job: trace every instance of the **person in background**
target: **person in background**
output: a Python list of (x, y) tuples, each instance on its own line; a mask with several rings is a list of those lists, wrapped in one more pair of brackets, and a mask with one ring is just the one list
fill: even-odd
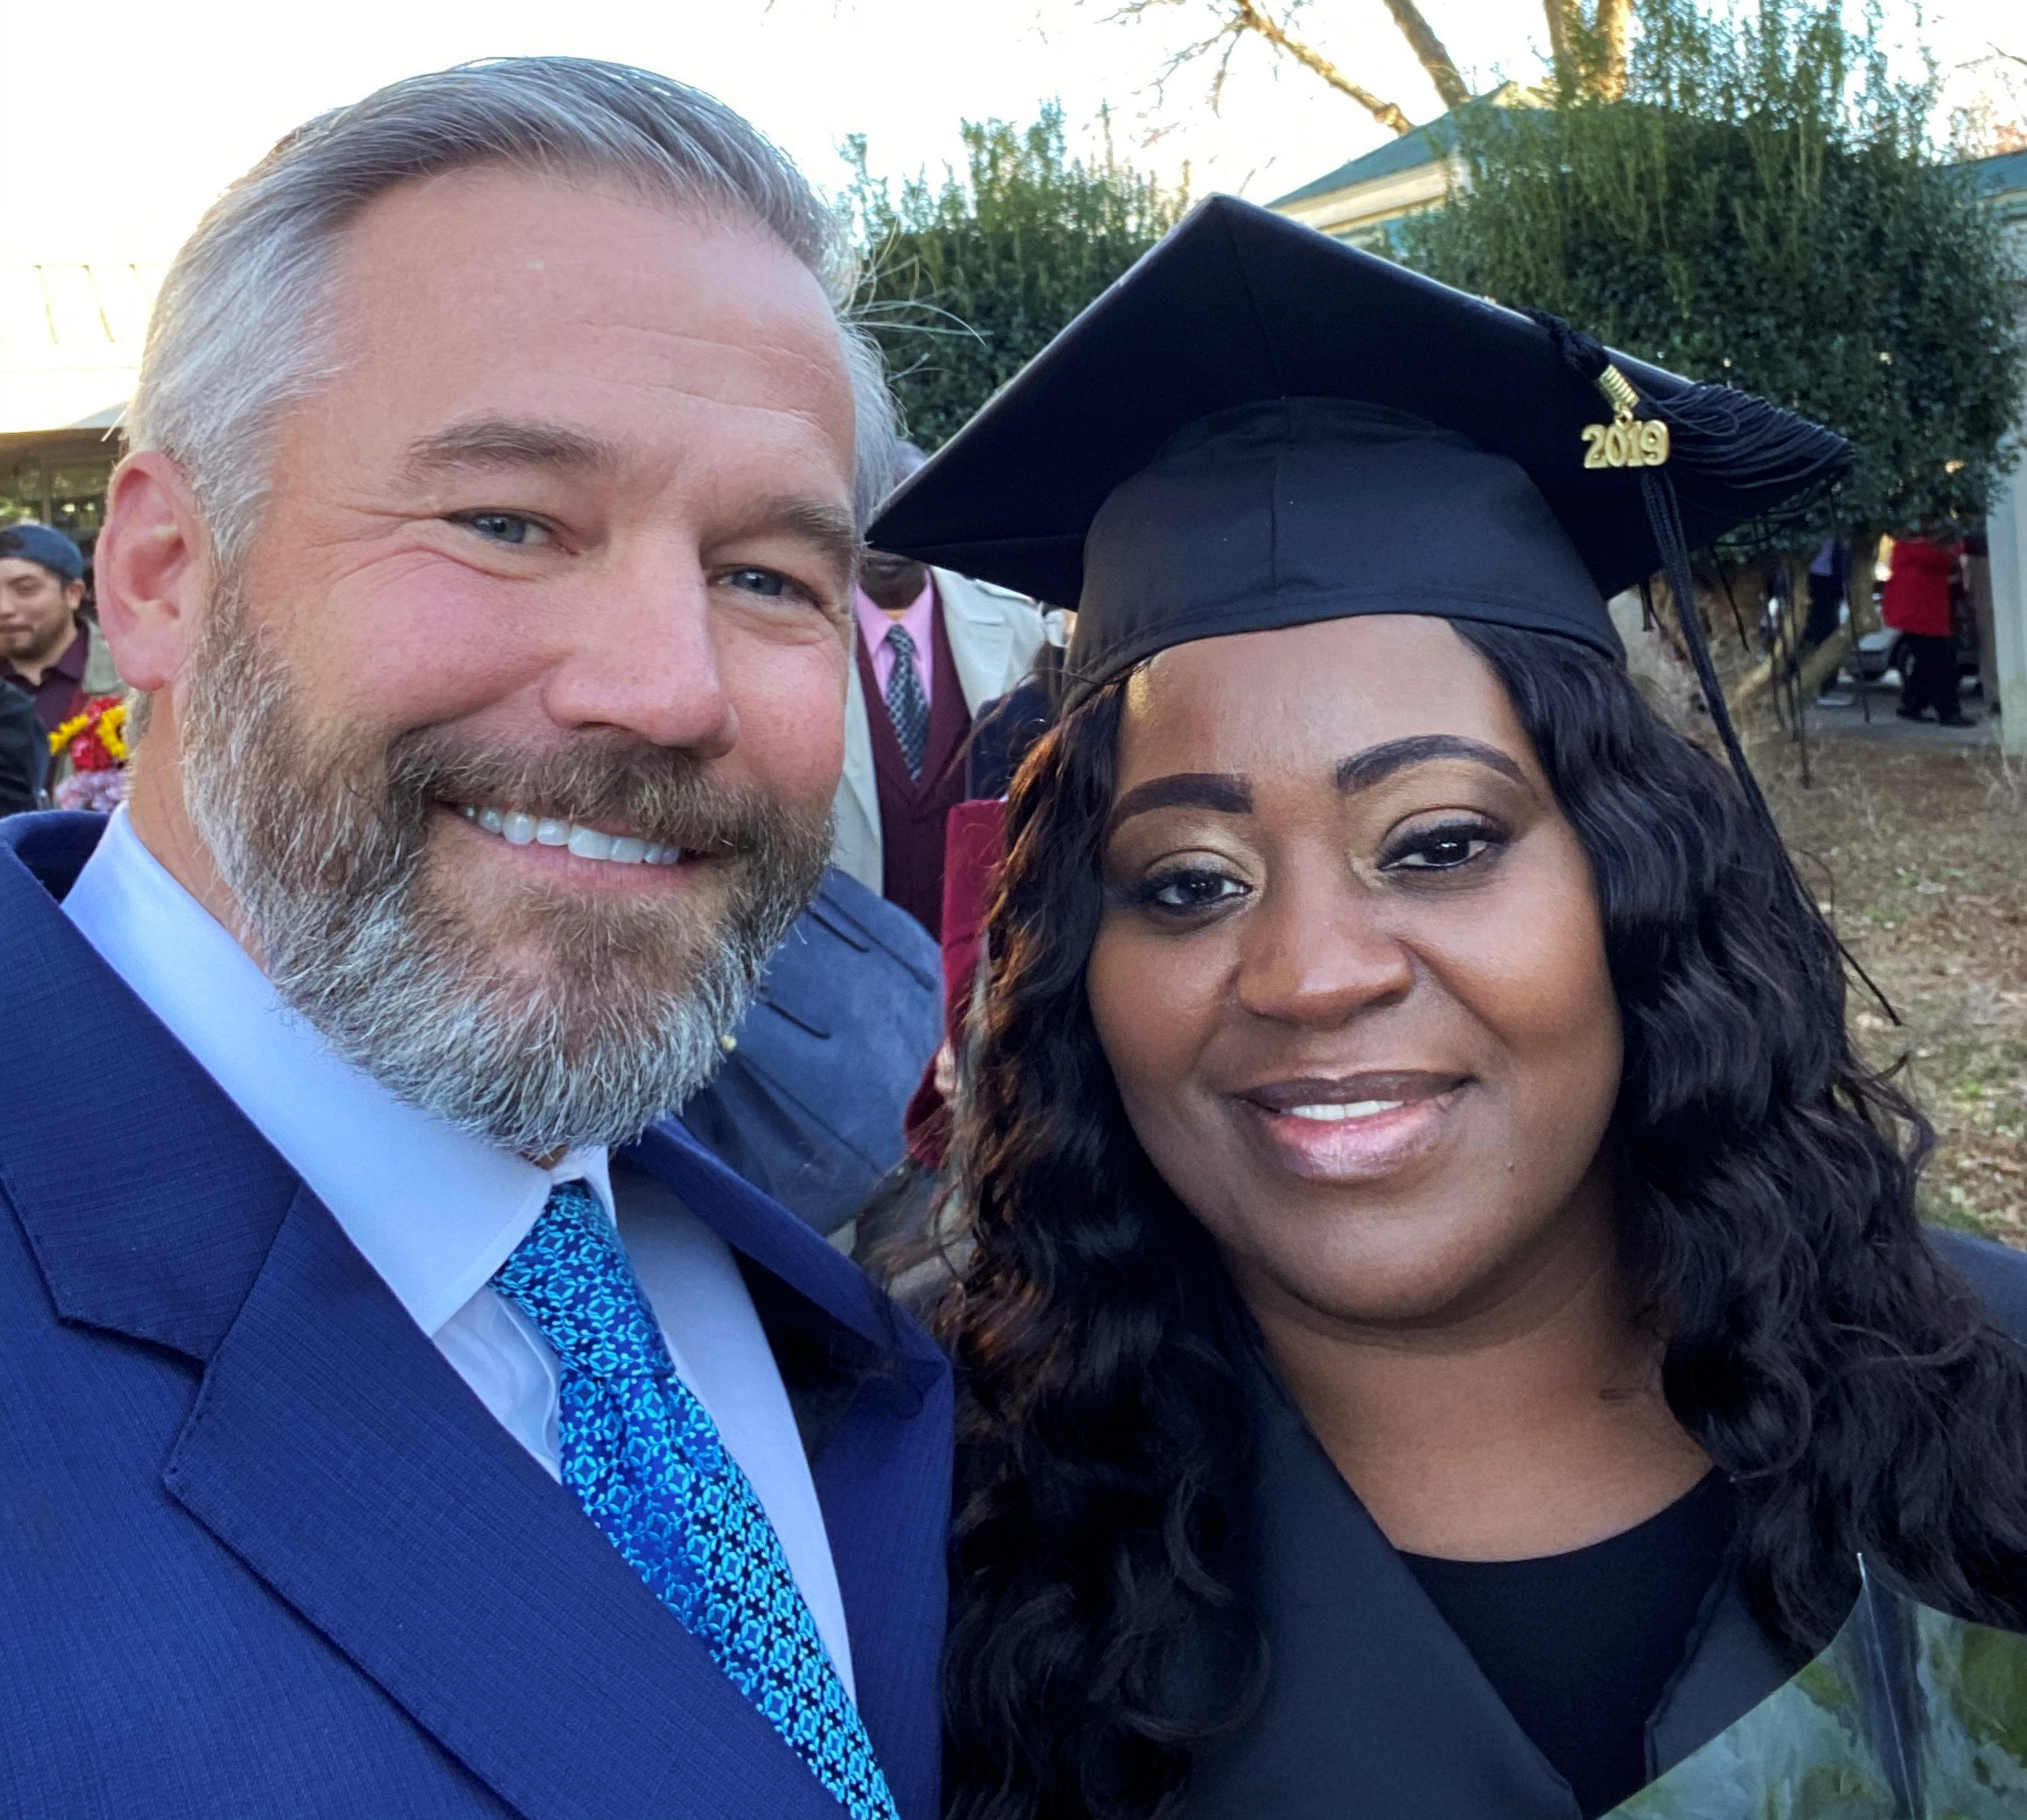
[(1953, 620), (1953, 592), (1962, 566), (1963, 547), (1960, 542), (1946, 542), (1926, 528), (1895, 542), (1881, 604), (1882, 619), (1888, 626), (1902, 634), (1905, 656), (1902, 697), (1896, 714), (1905, 720), (1920, 721), (1932, 710), (1943, 726), (1962, 726), (1970, 724), (1961, 711)]
[(30, 696), (44, 734), (53, 732), (88, 698), (117, 691), (123, 687), (107, 644), (81, 611), (86, 592), (84, 555), (74, 540), (51, 527), (30, 521), (0, 530), (0, 682), (11, 682)]
[(1044, 612), (1045, 642), (1038, 648), (1028, 675), (1003, 696), (981, 707), (977, 716), (966, 756), (966, 797), (970, 800), (1000, 799), (1007, 794), (1013, 776), (1032, 747), (1056, 720), (1064, 690), (1064, 655), (1077, 619), (1074, 611), (1052, 607)]
[(23, 690), (0, 681), (0, 817), (39, 807), (48, 763), (48, 739), (36, 718), (33, 703)]
[[(912, 914), (940, 939), (947, 817), (950, 808), (966, 796), (964, 756), (976, 711), (1020, 682), (1045, 638), (1041, 609), (1023, 595), (908, 559), (870, 550), (862, 557), (855, 604), (858, 638), (847, 707), (845, 765), (836, 803), (832, 863)], [(894, 473), (896, 484), (923, 465), (924, 456), (904, 444)]]
[(966, 751), (964, 799), (952, 806), (947, 818), (941, 927), (944, 1038), (906, 1108), (905, 1131), (908, 1156), (924, 1172), (940, 1172), (945, 1166), (964, 1033), (984, 953), (984, 928), (1003, 856), (1003, 810), (1011, 780), (1029, 752), (1056, 721), (1064, 692), (1064, 654), (1077, 616), (1070, 610), (1052, 608), (1044, 612), (1045, 637), (1026, 676), (1004, 696), (979, 708)]
[[(1834, 537), (1823, 540), (1808, 569), (1808, 611), (1801, 643), (1802, 658), (1820, 647), (1839, 632), (1847, 595), (1848, 564), (1847, 546)], [(1815, 697), (1819, 707), (1849, 707), (1856, 698), (1848, 691), (1837, 688), (1837, 672), (1833, 668), (1823, 681)]]

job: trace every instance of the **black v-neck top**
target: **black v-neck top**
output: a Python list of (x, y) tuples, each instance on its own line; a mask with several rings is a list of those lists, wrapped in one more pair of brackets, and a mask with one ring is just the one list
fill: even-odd
[(1586, 1820), (1608, 1811), (1647, 1782), (1646, 1724), (1681, 1663), (1697, 1616), (1718, 1575), (1730, 1537), (1734, 1516), (1729, 1487), (1714, 1472), (1677, 1502), (1638, 1526), (1589, 1547), (1550, 1557), (1498, 1562), (1459, 1561), (1404, 1554), (1400, 1558), (1528, 1738), (1572, 1787)]

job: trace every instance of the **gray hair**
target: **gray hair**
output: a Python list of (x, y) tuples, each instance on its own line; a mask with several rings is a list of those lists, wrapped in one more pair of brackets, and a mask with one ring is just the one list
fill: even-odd
[(876, 343), (849, 318), (856, 269), (841, 220), (781, 151), (732, 109), (704, 93), (639, 68), (589, 60), (538, 57), (479, 62), (403, 80), (298, 128), (225, 192), (177, 255), (158, 293), (127, 430), (133, 449), (163, 449), (181, 465), (204, 511), (218, 560), (228, 568), (244, 554), (264, 505), (278, 420), (333, 375), (328, 295), (342, 232), (376, 198), (408, 182), (473, 166), (498, 165), (540, 173), (616, 176), (652, 195), (754, 222), (775, 237), (821, 282), (838, 318), (857, 409), (855, 501), (862, 526), (889, 485), (895, 418)]

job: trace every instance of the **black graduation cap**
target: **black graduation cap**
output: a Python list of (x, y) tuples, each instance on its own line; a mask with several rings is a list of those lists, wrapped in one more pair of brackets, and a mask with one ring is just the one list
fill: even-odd
[(1694, 382), (1607, 349), (1554, 316), (1503, 309), (1230, 197), (1211, 196), (1078, 317), (887, 501), (866, 535), (870, 544), (1080, 609), (1064, 671), (1071, 701), (1169, 645), (1367, 612), (1421, 613), (1513, 626), (1624, 656), (1604, 600), (1665, 569), (1692, 662), (1744, 797), (1772, 832), (1799, 916), (1821, 919), (1793, 871), (1730, 720), (1695, 609), (1687, 551), (1841, 478), (1852, 456), (1845, 439), (1746, 392)]
[(1843, 439), (1746, 394), (1691, 382), (1604, 348), (1553, 318), (1528, 316), (1455, 290), (1233, 198), (1211, 196), (1091, 305), (884, 505), (868, 542), (1081, 610), (1067, 665), (1073, 690), (1086, 690), (1168, 645), (1224, 634), (1369, 612), (1427, 612), (1554, 633), (1622, 655), (1603, 600), (1679, 558), (1687, 600), (1686, 551), (1842, 472), (1850, 453)]

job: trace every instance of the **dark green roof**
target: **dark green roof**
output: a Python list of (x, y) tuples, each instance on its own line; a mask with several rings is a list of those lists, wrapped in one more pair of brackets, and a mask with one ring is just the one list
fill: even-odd
[(2027, 191), (2027, 150), (2018, 150), (1974, 160), (1967, 160), (1960, 167), (1971, 176), (1981, 192), (1989, 195), (2016, 191)]
[[(1266, 205), (1273, 209), (1434, 163), (1452, 150), (1457, 140), (1454, 109), (1387, 143)], [(1465, 104), (1469, 108), (1526, 107), (1541, 105), (1538, 94), (1511, 80)]]
[[(1350, 161), (1266, 205), (1278, 208), (1434, 163), (1453, 150), (1456, 137), (1454, 113), (1448, 113)], [(1966, 161), (1958, 167), (1970, 174), (1981, 192), (1991, 196), (2027, 190), (2027, 149)], [(1470, 107), (1527, 105), (1530, 98), (1518, 85), (1510, 83), (1468, 103)]]
[(1334, 171), (1276, 200), (1269, 206), (1275, 208), (1436, 162), (1454, 147), (1456, 130), (1448, 113), (1350, 161)]

